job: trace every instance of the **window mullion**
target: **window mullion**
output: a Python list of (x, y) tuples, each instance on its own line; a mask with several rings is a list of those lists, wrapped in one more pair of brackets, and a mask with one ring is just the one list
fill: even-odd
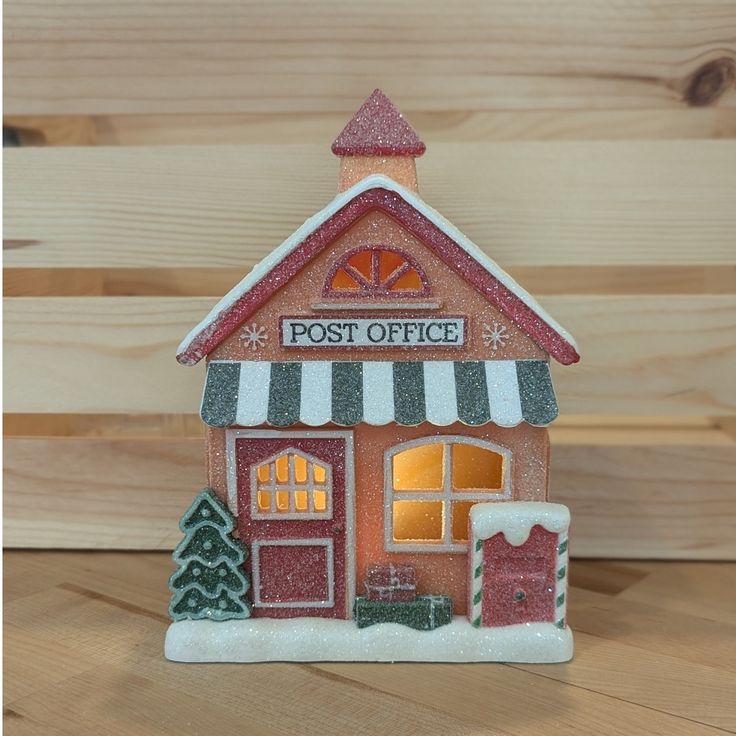
[(276, 466), (275, 461), (268, 464), (269, 474), (268, 482), (269, 492), (269, 513), (273, 513), (279, 510), (278, 509), (276, 499)]
[(296, 510), (295, 498), (296, 494), (295, 465), (295, 456), (290, 452), (287, 457), (288, 463), (287, 482), (289, 505), (289, 513), (294, 513)]
[(451, 443), (445, 441), (443, 449), (443, 487), (444, 505), (443, 512), (443, 545), (449, 547), (452, 541), (451, 537), (452, 531), (452, 471), (451, 448)]
[(310, 514), (314, 513), (314, 467), (312, 461), (307, 461), (307, 498), (308, 502), (307, 509)]
[(442, 501), (445, 497), (444, 491), (404, 491), (393, 492), (393, 497), (397, 500), (435, 501)]
[[(332, 518), (332, 471), (329, 465), (323, 468), (325, 476), (319, 487), (325, 498), (325, 509), (320, 511), (316, 509), (316, 503), (314, 495), (316, 486), (315, 469), (322, 466), (310, 461), (298, 451), (283, 453), (270, 462), (252, 466), (250, 471), (251, 507), (254, 518), (262, 519), (267, 518)], [(305, 463), (305, 476), (303, 480), (297, 479), (297, 461), (303, 458)], [(280, 480), (276, 464), (286, 462), (286, 479)], [(258, 493), (268, 493), (268, 508), (261, 508)], [(307, 504), (301, 506), (297, 501), (297, 494), (302, 492), (306, 494)], [(286, 495), (287, 504), (280, 506), (277, 498), (278, 494)], [(267, 468), (267, 480), (261, 481), (258, 474)]]

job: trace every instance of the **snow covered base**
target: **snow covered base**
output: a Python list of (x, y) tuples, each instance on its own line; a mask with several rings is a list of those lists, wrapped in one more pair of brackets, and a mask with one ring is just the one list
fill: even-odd
[(399, 624), (383, 623), (360, 629), (350, 620), (319, 618), (272, 619), (263, 618), (217, 622), (206, 620), (183, 620), (171, 624), (166, 634), (165, 655), (169, 660), (184, 662), (336, 661), (365, 661), (382, 662), (405, 661), (460, 662), (498, 661), (503, 662), (549, 663), (569, 661), (573, 652), (572, 631), (568, 628), (561, 629), (550, 623), (521, 624), (497, 628), (474, 628), (464, 616), (455, 616), (451, 623), (431, 631), (417, 631)]

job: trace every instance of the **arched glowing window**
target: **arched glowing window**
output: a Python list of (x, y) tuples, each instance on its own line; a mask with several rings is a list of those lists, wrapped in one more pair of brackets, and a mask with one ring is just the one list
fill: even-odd
[(251, 514), (253, 518), (332, 518), (332, 482), (330, 466), (296, 449), (291, 448), (254, 467), (251, 472)]
[(347, 254), (333, 267), (324, 289), (324, 296), (387, 297), (415, 297), (426, 296), (429, 292), (427, 279), (421, 268), (411, 256), (397, 249), (377, 246), (354, 250)]
[(386, 547), (390, 550), (414, 549), (427, 551), (438, 550), (466, 550), (468, 537), (468, 520), (470, 509), (475, 503), (509, 498), (510, 492), (510, 454), (508, 450), (484, 441), (460, 436), (426, 438), (409, 442), (390, 449), (386, 454)]

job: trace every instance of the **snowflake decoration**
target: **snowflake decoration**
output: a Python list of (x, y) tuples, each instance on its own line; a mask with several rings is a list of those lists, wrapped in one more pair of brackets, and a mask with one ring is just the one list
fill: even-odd
[(243, 340), (247, 347), (249, 345), (254, 352), (259, 348), (264, 346), (267, 340), (266, 330), (265, 327), (260, 327), (255, 323), (251, 325), (243, 327), (240, 339)]
[(495, 351), (505, 346), (510, 337), (506, 326), (494, 322), (493, 325), (483, 324), (483, 341), (485, 345), (490, 347)]

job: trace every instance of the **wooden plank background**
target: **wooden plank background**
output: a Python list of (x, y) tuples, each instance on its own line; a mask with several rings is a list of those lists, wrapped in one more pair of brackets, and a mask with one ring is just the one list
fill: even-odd
[(575, 633), (575, 659), (564, 665), (353, 664), (339, 663), (183, 666), (165, 661), (160, 653), (165, 628), (171, 558), (165, 553), (140, 554), (14, 551), (6, 554), (5, 631), (6, 686), (5, 733), (9, 736), (85, 736), (111, 732), (118, 736), (176, 736), (227, 731), (258, 736), (324, 736), (327, 721), (335, 734), (385, 734), (400, 728), (408, 734), (430, 736), (549, 736), (555, 734), (718, 736), (736, 729), (734, 660), (736, 653), (733, 612), (736, 608), (736, 566), (711, 563), (577, 561), (572, 565), (569, 618)]
[(6, 151), (5, 284), (5, 536), (8, 546), (167, 550), (178, 540), (177, 518), (203, 480), (201, 429), (196, 416), (203, 372), (177, 366), (173, 347), (215, 300), (334, 193), (337, 167), (328, 144), (372, 88), (382, 86), (416, 126), (429, 148), (419, 163), (421, 194), (533, 292), (580, 340), (584, 363), (555, 373), (564, 418), (553, 429), (553, 495), (573, 508), (576, 556), (736, 559), (736, 544), (727, 523), (736, 512), (736, 46), (736, 14), (732, 3), (647, 0), (637, 3), (438, 2), (348, 3), (263, 3), (103, 2), (81, 5), (11, 0), (5, 5), (6, 117), (27, 147)]
[[(636, 557), (708, 559), (736, 557), (736, 540), (731, 530), (736, 506), (732, 484), (736, 473), (736, 453), (730, 440), (712, 429), (678, 429), (669, 433), (633, 427), (622, 429), (553, 429), (553, 467), (555, 499), (572, 507), (576, 556), (620, 558)], [(198, 437), (138, 437), (10, 437), (5, 442), (6, 482), (14, 489), (5, 502), (5, 513), (12, 521), (6, 532), (6, 544), (16, 547), (64, 547), (118, 549), (172, 549), (182, 536), (174, 523), (191, 501), (192, 488), (204, 484), (204, 443)], [(74, 474), (69, 473), (70, 458), (74, 461)]]
[[(327, 129), (322, 144), (225, 146), (56, 149), (39, 148), (7, 152), (6, 267), (67, 268), (229, 268), (231, 284), (335, 195), (338, 160), (328, 151), (335, 129)], [(418, 161), (421, 195), (505, 267), (732, 266), (736, 263), (736, 209), (733, 205), (736, 140), (721, 141), (603, 142), (534, 142), (466, 144), (429, 144), (428, 153)]]
[(592, 2), (585, 0), (545, 3), (533, 0), (448, 3), (437, 0), (358, 3), (316, 1), (304, 7), (289, 0), (234, 3), (218, 0), (200, 4), (171, 0), (149, 3), (109, 0), (83, 4), (14, 0), (6, 2), (6, 96), (9, 114), (59, 114), (324, 113), (354, 109), (356, 87), (364, 97), (376, 85), (400, 99), (403, 110), (446, 111), (544, 109), (669, 109), (685, 105), (736, 104), (733, 86), (736, 22), (730, 1), (645, 0), (634, 3)]
[[(6, 299), (6, 380), (14, 389), (5, 396), (5, 411), (16, 413), (56, 413), (197, 412), (204, 380), (203, 365), (185, 369), (173, 359), (179, 341), (214, 305), (216, 298), (118, 297), (21, 298)], [(690, 296), (545, 296), (542, 304), (575, 335), (585, 360), (572, 367), (552, 366), (561, 411), (568, 414), (608, 414), (697, 416), (736, 414), (736, 388), (732, 379), (736, 358), (736, 295)]]

